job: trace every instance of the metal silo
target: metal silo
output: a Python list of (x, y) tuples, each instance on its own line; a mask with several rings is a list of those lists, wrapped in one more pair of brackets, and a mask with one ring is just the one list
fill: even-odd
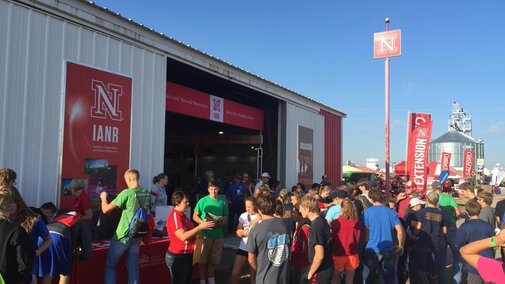
[(475, 153), (475, 159), (474, 168), (476, 168), (476, 163), (477, 159), (484, 159), (484, 144), (482, 140), (477, 140), (467, 135), (460, 132), (454, 130), (450, 130), (439, 137), (431, 141), (431, 144), (429, 154), (429, 161), (440, 161), (441, 156), (442, 152), (446, 152), (451, 153), (451, 157), (450, 166), (458, 168), (463, 167), (463, 153), (465, 149), (472, 149)]

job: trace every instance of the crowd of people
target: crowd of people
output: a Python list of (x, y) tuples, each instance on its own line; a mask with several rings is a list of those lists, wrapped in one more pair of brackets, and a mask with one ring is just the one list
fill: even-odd
[[(231, 283), (239, 283), (241, 269), (249, 262), (251, 283), (441, 283), (505, 283), (503, 269), (490, 273), (484, 267), (483, 262), (497, 267), (503, 263), (495, 260), (493, 247), (500, 246), (505, 240), (505, 231), (500, 231), (504, 218), (505, 202), (498, 203), (496, 213), (492, 210), (493, 194), (479, 188), (468, 182), (461, 183), (460, 189), (468, 201), (462, 211), (452, 195), (453, 187), (451, 182), (434, 182), (426, 194), (418, 194), (414, 182), (407, 182), (403, 190), (389, 200), (379, 182), (363, 179), (356, 183), (340, 184), (335, 190), (323, 175), (321, 184), (313, 184), (308, 190), (299, 184), (289, 189), (275, 189), (269, 186), (270, 175), (264, 172), (253, 190), (238, 177), (223, 191), (228, 198), (219, 200), (217, 183), (208, 183), (209, 198), (213, 200), (212, 206), (203, 199), (196, 204), (193, 221), (200, 225), (193, 231), (193, 222), (187, 218), (176, 223), (191, 224), (187, 229), (183, 226), (178, 230), (193, 232), (192, 243), (184, 243), (191, 247), (200, 247), (194, 253), (193, 260), (200, 263), (200, 283), (215, 283), (214, 268), (220, 261), (223, 234), (209, 236), (206, 231), (224, 230), (227, 222), (233, 228), (237, 224), (235, 233), (241, 240), (232, 269)], [(179, 277), (181, 272), (189, 280), (192, 272), (187, 270), (171, 269), (173, 277)], [(212, 218), (206, 219), (204, 213), (213, 209)], [(447, 268), (449, 250), (453, 268)], [(177, 256), (177, 251), (169, 249), (168, 253)], [(490, 241), (476, 246), (482, 239)], [(200, 246), (198, 231), (203, 235)], [(167, 225), (169, 233), (174, 228)]]
[[(257, 183), (252, 182), (247, 174), (239, 175), (224, 188), (211, 178), (206, 179), (207, 194), (199, 198), (189, 219), (186, 213), (190, 207), (190, 197), (184, 191), (166, 192), (168, 177), (162, 173), (152, 178), (153, 188), (146, 189), (140, 185), (140, 172), (131, 168), (123, 176), (128, 187), (112, 198), (105, 191), (100, 194), (100, 221), (108, 227), (112, 238), (106, 259), (104, 283), (116, 283), (116, 267), (120, 258), (127, 254), (128, 283), (139, 283), (139, 249), (141, 242), (149, 244), (154, 226), (155, 207), (170, 204), (174, 207), (166, 221), (166, 231), (170, 240), (165, 259), (173, 283), (193, 283), (193, 264), (198, 263), (201, 284), (216, 284), (215, 270), (221, 259), (226, 230), (232, 231), (240, 240), (230, 276), (232, 283), (240, 283), (242, 268), (249, 267), (251, 283), (408, 283), (448, 283), (478, 283), (505, 283), (504, 262), (495, 259), (495, 247), (505, 246), (505, 230), (501, 230), (505, 219), (505, 200), (498, 202), (494, 211), (492, 207), (493, 194), (468, 182), (461, 183), (460, 189), (468, 200), (462, 211), (452, 195), (453, 188), (450, 182), (434, 182), (425, 194), (417, 193), (415, 183), (409, 182), (394, 198), (386, 199), (386, 194), (376, 181), (363, 179), (356, 183), (341, 184), (333, 188), (326, 175), (307, 190), (301, 183), (289, 188), (277, 188), (270, 185), (271, 176), (264, 172)], [(76, 258), (89, 259), (92, 255), (91, 241), (96, 236), (107, 235), (107, 231), (101, 231), (94, 225), (90, 202), (82, 182), (77, 179), (70, 184), (75, 200), (73, 211), (60, 211), (50, 201), (39, 208), (28, 207), (16, 186), (17, 175), (12, 169), (0, 169), (0, 281), (11, 283), (52, 282), (52, 278), (58, 276), (60, 283), (69, 283), (72, 260)], [(452, 259), (452, 267), (447, 269), (448, 258)], [(117, 221), (107, 220), (115, 213)]]

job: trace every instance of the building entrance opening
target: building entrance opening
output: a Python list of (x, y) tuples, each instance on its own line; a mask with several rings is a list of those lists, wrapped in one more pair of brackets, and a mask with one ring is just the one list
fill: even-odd
[(227, 183), (234, 180), (235, 176), (247, 173), (251, 179), (256, 177), (262, 171), (267, 171), (275, 178), (277, 171), (279, 108), (279, 101), (275, 98), (222, 77), (204, 71), (189, 65), (167, 58), (167, 69), (165, 136), (164, 171), (169, 175), (172, 189), (179, 189), (191, 194), (199, 192), (207, 194), (205, 175), (206, 171), (212, 171), (222, 190), (226, 189)]
[(165, 170), (175, 188), (192, 193), (206, 193), (206, 188), (200, 185), (205, 182), (205, 175), (207, 171), (212, 171), (222, 190), (226, 188), (226, 184), (231, 181), (237, 175), (242, 175), (246, 172), (252, 179), (261, 169), (259, 165), (262, 158), (257, 156), (261, 151), (262, 137), (259, 131), (187, 116), (174, 113), (166, 112)]

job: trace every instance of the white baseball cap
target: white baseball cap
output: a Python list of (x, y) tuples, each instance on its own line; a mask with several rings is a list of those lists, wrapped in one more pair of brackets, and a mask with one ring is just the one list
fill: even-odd
[(263, 172), (261, 175), (262, 178), (266, 177), (267, 178), (271, 178), (271, 177), (268, 172)]
[(424, 205), (426, 202), (419, 199), (420, 198), (415, 197), (410, 200), (409, 205), (411, 207), (413, 207), (417, 205)]

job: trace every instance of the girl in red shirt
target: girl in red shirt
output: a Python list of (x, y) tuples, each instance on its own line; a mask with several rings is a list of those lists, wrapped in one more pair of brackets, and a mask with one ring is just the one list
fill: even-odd
[(353, 203), (350, 200), (346, 199), (341, 203), (341, 216), (332, 222), (331, 228), (333, 243), (333, 257), (335, 269), (335, 272), (333, 276), (332, 283), (339, 283), (341, 274), (345, 269), (345, 284), (352, 284), (355, 270), (359, 266), (358, 244), (362, 228), (361, 224), (358, 220), (358, 213)]
[(210, 221), (203, 220), (197, 227), (186, 217), (185, 212), (189, 206), (189, 199), (183, 192), (177, 191), (172, 196), (172, 204), (174, 208), (169, 215), (166, 222), (167, 230), (170, 239), (170, 243), (166, 255), (166, 263), (171, 273), (172, 283), (188, 283), (188, 284), (192, 283), (192, 262), (195, 243), (195, 237), (198, 232), (202, 230), (214, 227), (215, 223)]

